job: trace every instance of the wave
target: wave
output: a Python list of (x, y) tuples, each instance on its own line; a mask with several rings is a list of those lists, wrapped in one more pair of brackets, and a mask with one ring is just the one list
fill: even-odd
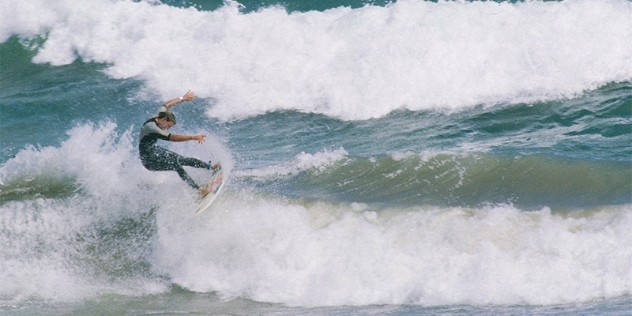
[[(579, 209), (632, 203), (630, 199), (632, 171), (629, 161), (591, 160), (537, 154), (507, 155), (482, 152), (410, 151), (368, 157), (349, 154), (343, 147), (331, 151), (327, 150), (313, 154), (302, 152), (285, 162), (277, 156), (274, 164), (248, 169), (232, 170), (234, 165), (230, 151), (217, 139), (209, 136), (209, 143), (202, 146), (195, 144), (169, 144), (196, 157), (221, 161), (236, 186), (292, 197), (299, 197), (349, 203), (354, 202), (404, 206), (419, 205), (478, 207), (486, 204), (511, 203), (521, 208), (536, 209), (547, 207), (554, 209)], [(68, 132), (69, 138), (58, 147), (27, 147), (5, 163), (0, 170), (0, 195), (2, 202), (95, 195), (126, 195), (158, 181), (185, 188), (172, 173), (148, 173), (139, 163), (130, 130), (117, 134), (115, 123), (107, 122), (100, 125), (88, 124), (75, 127)], [(199, 182), (203, 182), (199, 170), (190, 170), (191, 175)]]
[(0, 237), (6, 246), (1, 249), (0, 299), (18, 301), (33, 297), (56, 301), (76, 301), (105, 294), (144, 295), (169, 292), (173, 286), (201, 293), (215, 293), (225, 300), (240, 298), (292, 306), (320, 306), (398, 304), (411, 304), (427, 306), (462, 304), (484, 305), (513, 304), (565, 304), (630, 295), (632, 288), (629, 276), (631, 257), (629, 250), (632, 243), (628, 229), (632, 222), (630, 205), (569, 214), (553, 213), (547, 209), (534, 212), (524, 212), (511, 206), (493, 206), (478, 208), (447, 208), (421, 207), (376, 209), (362, 204), (311, 202), (263, 197), (229, 189), (217, 203), (217, 208), (201, 217), (186, 215), (186, 206), (174, 200), (164, 200), (142, 214), (131, 205), (124, 213), (97, 216), (79, 209), (86, 205), (113, 211), (108, 205), (123, 202), (118, 200), (76, 203), (40, 200), (21, 208), (2, 208)]
[(547, 208), (536, 212), (523, 212), (511, 206), (497, 206), (472, 209), (423, 207), (374, 209), (358, 203), (344, 204), (253, 197), (241, 192), (218, 202), (219, 210), (195, 221), (174, 221), (178, 215), (170, 214), (158, 221), (162, 244), (156, 254), (161, 272), (167, 273), (173, 282), (194, 292), (215, 292), (224, 299), (245, 298), (294, 306), (315, 306), (393, 304), (443, 305), (450, 304), (556, 304), (627, 295), (631, 292), (629, 273), (630, 252), (626, 248), (632, 243), (626, 229), (632, 219), (630, 205), (574, 215), (553, 214)]
[[(246, 13), (255, 12), (267, 7), (283, 7), (289, 12), (299, 11), (304, 12), (316, 10), (323, 11), (338, 7), (344, 7), (359, 8), (368, 5), (377, 5), (384, 6), (394, 2), (389, 0), (358, 0), (320, 1), (309, 1), (293, 0), (281, 2), (277, 0), (239, 0), (239, 5), (240, 11)], [(162, 0), (161, 3), (168, 4), (172, 6), (185, 7), (196, 7), (198, 10), (211, 11), (219, 9), (224, 3), (218, 1), (200, 0), (193, 0), (184, 2), (180, 0)]]
[[(192, 216), (196, 203), (195, 194), (173, 173), (149, 172), (142, 167), (138, 158), (137, 148), (131, 139), (131, 129), (118, 134), (116, 123), (107, 121), (102, 123), (77, 125), (69, 130), (67, 139), (58, 146), (37, 147), (29, 145), (0, 166), (0, 242), (3, 246), (0, 251), (0, 301), (6, 302), (27, 300), (32, 297), (56, 301), (76, 301), (106, 293), (129, 295), (160, 293), (168, 291), (170, 287), (164, 276), (152, 270), (152, 256), (157, 236), (155, 220), (157, 212), (166, 206), (173, 211), (190, 209)], [(221, 153), (221, 145), (209, 136), (210, 143)], [(206, 148), (196, 151), (211, 158)], [(230, 159), (224, 159), (227, 170), (231, 168)]]
[(0, 182), (2, 189), (3, 201), (21, 197), (30, 196), (36, 198), (47, 197), (58, 188), (64, 188), (59, 193), (70, 193), (84, 188), (93, 194), (105, 190), (127, 190), (126, 181), (121, 181), (123, 166), (132, 155), (131, 148), (133, 149), (130, 130), (121, 136), (114, 131), (116, 124), (110, 122), (98, 127), (90, 124), (75, 127), (68, 132), (69, 139), (62, 143), (61, 147), (49, 147), (39, 148), (30, 146), (20, 152), (12, 159), (3, 164), (0, 170)]
[(36, 52), (32, 62), (65, 65), (77, 60), (107, 65), (104, 72), (114, 79), (133, 78), (141, 80), (146, 88), (140, 97), (158, 95), (164, 99), (180, 93), (186, 86), (208, 101), (208, 115), (225, 120), (239, 119), (273, 111), (288, 110), (322, 114), (347, 120), (358, 120), (385, 116), (395, 110), (418, 110), (430, 109), (459, 110), (483, 104), (530, 102), (569, 98), (612, 82), (629, 81), (632, 76), (631, 21), (632, 3), (625, 0), (581, 0), (554, 2), (529, 1), (520, 3), (399, 1), (385, 6), (341, 7), (324, 11), (288, 12), (282, 7), (265, 8), (245, 14), (232, 2), (214, 11), (199, 11), (193, 8), (176, 8), (150, 1), (92, 1), (66, 0), (53, 3), (41, 0), (2, 3), (0, 25), (0, 43), (15, 35)]
[[(384, 205), (266, 194), (250, 185), (255, 181), (295, 178), (295, 191), (308, 184), (316, 188), (318, 180), (334, 181), (337, 173), (352, 175), (366, 169), (370, 178), (381, 177), (386, 183), (409, 173), (429, 180), (467, 186), (470, 168), (495, 169), (504, 164), (522, 166), (504, 173), (516, 176), (534, 166), (567, 174), (578, 172), (592, 178), (600, 176), (599, 164), (581, 168), (582, 162), (549, 160), (538, 157), (509, 158), (439, 153), (404, 153), (371, 159), (352, 157), (343, 149), (312, 154), (302, 153), (285, 165), (257, 170), (237, 170), (213, 210), (194, 218), (195, 194), (173, 173), (154, 173), (143, 170), (127, 132), (116, 134), (116, 123), (78, 125), (68, 132), (69, 138), (58, 147), (26, 148), (0, 167), (1, 194), (6, 186), (38, 191), (32, 184), (52, 177), (58, 184), (69, 178), (71, 189), (56, 195), (51, 193), (2, 196), (0, 212), (0, 301), (15, 302), (37, 298), (53, 301), (75, 301), (106, 294), (143, 295), (168, 292), (175, 287), (197, 292), (213, 292), (224, 299), (243, 298), (294, 306), (397, 304), (439, 305), (452, 304), (561, 304), (632, 295), (632, 281), (630, 277), (632, 208), (631, 203), (562, 212), (545, 207), (529, 212), (514, 205), (505, 204), (476, 206)], [(369, 186), (360, 185), (362, 174), (341, 189), (349, 194)], [(618, 175), (608, 174), (614, 182)], [(493, 177), (500, 178), (500, 170)]]
[(537, 155), (519, 156), (503, 156), (480, 153), (461, 154), (446, 152), (400, 153), (378, 158), (368, 158), (349, 156), (342, 148), (332, 152), (327, 151), (313, 155), (302, 153), (286, 164), (258, 169), (240, 171), (235, 173), (262, 190), (290, 196), (345, 202), (373, 203), (391, 205), (427, 205), (477, 207), (487, 204), (510, 203), (524, 209), (539, 209), (543, 207), (558, 209), (583, 209), (608, 205), (632, 204), (630, 199), (632, 170), (629, 162), (599, 162)]

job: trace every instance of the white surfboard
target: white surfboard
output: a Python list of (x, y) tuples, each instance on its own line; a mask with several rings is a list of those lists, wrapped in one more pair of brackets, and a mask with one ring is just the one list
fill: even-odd
[(210, 191), (199, 203), (199, 207), (195, 215), (198, 215), (209, 209), (214, 200), (216, 199), (224, 185), (223, 171), (220, 165), (215, 172), (211, 177), (208, 184)]

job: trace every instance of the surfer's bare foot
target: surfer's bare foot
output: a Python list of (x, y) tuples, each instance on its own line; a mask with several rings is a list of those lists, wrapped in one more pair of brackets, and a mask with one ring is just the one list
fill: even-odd
[(211, 169), (214, 170), (215, 170), (220, 166), (220, 162), (216, 162), (216, 163), (211, 165)]
[(209, 187), (203, 187), (199, 189), (199, 192), (202, 198), (203, 198), (210, 193), (210, 191)]

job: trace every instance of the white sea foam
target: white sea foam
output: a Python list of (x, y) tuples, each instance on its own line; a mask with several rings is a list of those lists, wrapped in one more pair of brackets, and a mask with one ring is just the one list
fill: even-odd
[(68, 131), (69, 138), (58, 148), (54, 147), (37, 148), (33, 146), (28, 147), (20, 152), (16, 157), (6, 162), (0, 170), (0, 183), (5, 183), (22, 178), (31, 181), (39, 177), (50, 178), (78, 178), (79, 185), (93, 192), (97, 192), (103, 189), (107, 190), (119, 187), (124, 183), (118, 178), (121, 168), (128, 156), (132, 141), (129, 132), (118, 136), (114, 131), (116, 125), (112, 123), (106, 123), (99, 127), (88, 125), (78, 126)]
[[(122, 278), (110, 277), (103, 270), (117, 270), (116, 264), (124, 262), (120, 255), (127, 253), (132, 258), (152, 245), (130, 244), (135, 240), (142, 240), (151, 236), (129, 236), (127, 230), (117, 235), (116, 222), (122, 218), (136, 218), (162, 204), (178, 209), (195, 210), (195, 193), (173, 172), (151, 172), (144, 169), (140, 163), (136, 147), (131, 139), (130, 130), (119, 135), (113, 122), (75, 126), (69, 130), (67, 139), (57, 147), (27, 147), (0, 167), (0, 263), (0, 298), (3, 302), (26, 300), (33, 297), (56, 301), (75, 301), (103, 293), (115, 293), (127, 295), (147, 294), (168, 291), (168, 286), (162, 280), (149, 278), (138, 271), (125, 271), (131, 276)], [(215, 139), (208, 139), (222, 158), (221, 145)], [(207, 143), (196, 150), (200, 153), (211, 151)], [(57, 192), (54, 186), (71, 187)], [(114, 260), (115, 265), (108, 265), (107, 260)], [(224, 159), (227, 165), (231, 165), (230, 159)]]
[(261, 169), (243, 170), (235, 173), (237, 176), (244, 177), (256, 177), (261, 178), (282, 176), (295, 175), (300, 172), (312, 169), (318, 171), (322, 172), (332, 165), (343, 160), (347, 157), (348, 153), (342, 147), (333, 151), (326, 150), (312, 154), (303, 152), (296, 155), (292, 160), (280, 165), (269, 166)]
[(148, 90), (168, 98), (190, 88), (209, 101), (208, 115), (224, 119), (240, 118), (283, 109), (320, 113), (345, 119), (363, 119), (382, 116), (396, 109), (420, 110), (434, 108), (456, 110), (482, 104), (505, 102), (524, 102), (570, 97), (613, 81), (632, 79), (632, 2), (624, 0), (589, 0), (507, 2), (438, 2), (403, 0), (384, 7), (338, 8), (323, 12), (289, 13), (279, 6), (245, 14), (240, 12), (235, 2), (210, 13), (156, 4), (152, 1), (61, 0), (57, 1), (28, 0), (24, 1), (5, 1), (0, 4), (0, 42), (15, 34), (23, 38), (42, 36), (48, 38), (33, 60), (38, 63), (67, 64), (77, 59), (107, 64), (106, 73), (115, 78), (136, 78), (144, 81)]
[(194, 220), (176, 220), (178, 215), (166, 211), (159, 216), (160, 245), (156, 252), (156, 266), (177, 284), (198, 292), (217, 292), (225, 298), (247, 297), (259, 301), (281, 303), (296, 306), (391, 304), (441, 305), (446, 304), (559, 304), (632, 294), (632, 238), (628, 230), (632, 222), (632, 209), (628, 206), (577, 217), (552, 214), (546, 209), (536, 212), (523, 212), (511, 206), (492, 206), (479, 209), (433, 208), (388, 209), (375, 212), (365, 205), (335, 205), (324, 203), (297, 204), (292, 202), (248, 196), (241, 192), (238, 196), (227, 193), (217, 205), (218, 209)]
[[(138, 164), (129, 164), (134, 152), (128, 133), (119, 136), (114, 130), (116, 125), (112, 123), (105, 123), (99, 126), (87, 125), (77, 126), (68, 132), (69, 138), (58, 147), (27, 147), (0, 167), (0, 182), (4, 185), (2, 194), (6, 197), (7, 190), (21, 190), (21, 187), (35, 191), (14, 200), (3, 201), (0, 207), (0, 236), (1, 240), (0, 261), (0, 299), (25, 299), (33, 296), (59, 301), (74, 300), (99, 293), (105, 287), (117, 288), (124, 292), (133, 290), (86, 277), (83, 263), (79, 259), (82, 245), (78, 244), (77, 236), (84, 234), (83, 240), (94, 236), (96, 232), (84, 229), (104, 218), (113, 217), (126, 212), (143, 210), (139, 205), (146, 201), (136, 188), (143, 178), (141, 173), (134, 177), (130, 175), (138, 168)], [(61, 182), (69, 182), (68, 186), (74, 186), (73, 192), (59, 196), (40, 196), (39, 190), (45, 190)]]

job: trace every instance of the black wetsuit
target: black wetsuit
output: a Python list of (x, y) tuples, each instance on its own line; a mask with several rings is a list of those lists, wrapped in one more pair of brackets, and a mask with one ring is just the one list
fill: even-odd
[[(144, 123), (141, 129), (139, 148), (140, 157), (143, 166), (149, 170), (156, 171), (176, 171), (181, 178), (188, 184), (195, 189), (200, 188), (186, 172), (182, 166), (186, 166), (210, 169), (210, 164), (197, 159), (184, 157), (176, 153), (163, 148), (156, 145), (158, 139), (169, 140), (171, 136), (168, 132), (159, 128), (155, 120), (157, 116), (157, 114)], [(166, 107), (163, 106), (159, 108), (158, 113), (166, 111)]]

